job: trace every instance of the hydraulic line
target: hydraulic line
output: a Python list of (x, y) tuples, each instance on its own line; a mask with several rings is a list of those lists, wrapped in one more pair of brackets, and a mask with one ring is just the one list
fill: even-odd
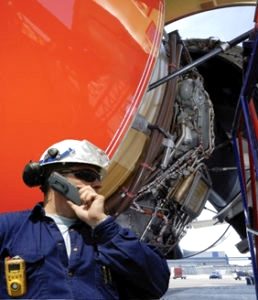
[(190, 258), (205, 252), (209, 250), (217, 245), (218, 245), (219, 241), (223, 240), (222, 239), (225, 235), (229, 229), (231, 225), (228, 225), (224, 232), (222, 234), (216, 241), (206, 248), (202, 250), (196, 252), (187, 256), (182, 257), (181, 259), (185, 259)]

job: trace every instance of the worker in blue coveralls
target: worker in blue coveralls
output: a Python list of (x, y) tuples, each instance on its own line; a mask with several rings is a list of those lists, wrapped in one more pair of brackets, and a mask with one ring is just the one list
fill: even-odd
[[(38, 203), (32, 210), (0, 214), (0, 299), (80, 299), (84, 300), (107, 299), (159, 299), (167, 290), (170, 274), (166, 261), (162, 256), (153, 246), (140, 242), (133, 232), (120, 226), (113, 217), (106, 214), (104, 208), (105, 198), (97, 192), (101, 186), (101, 178), (109, 162), (108, 158), (104, 152), (86, 140), (64, 140), (49, 147), (43, 154), (38, 162), (32, 162), (26, 165), (23, 174), (23, 179), (28, 186), (39, 186), (44, 194), (44, 203)], [(56, 181), (53, 186), (49, 180), (56, 172), (61, 175), (74, 186), (80, 201), (79, 205), (68, 199), (66, 185)]]

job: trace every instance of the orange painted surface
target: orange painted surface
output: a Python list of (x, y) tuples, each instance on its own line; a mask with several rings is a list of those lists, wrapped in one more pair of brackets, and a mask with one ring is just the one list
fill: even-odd
[(111, 0), (102, 1), (96, 0), (25, 0), (1, 0), (0, 37), (1, 41), (0, 60), (0, 76), (1, 98), (0, 106), (1, 144), (0, 152), (1, 162), (0, 175), (1, 183), (0, 188), (1, 200), (0, 211), (7, 211), (28, 208), (43, 197), (37, 189), (30, 189), (23, 184), (21, 175), (24, 165), (30, 160), (37, 161), (40, 155), (46, 147), (59, 140), (68, 138), (79, 139), (88, 139), (106, 151), (112, 157), (129, 128), (133, 117), (138, 108), (149, 81), (160, 45), (164, 18), (164, 3), (160, 0), (131, 1)]

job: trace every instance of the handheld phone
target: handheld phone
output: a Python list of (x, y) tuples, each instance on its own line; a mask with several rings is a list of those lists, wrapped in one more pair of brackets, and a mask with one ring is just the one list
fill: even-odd
[(59, 192), (74, 203), (78, 205), (82, 204), (81, 203), (81, 200), (78, 191), (78, 189), (72, 184), (63, 176), (57, 172), (54, 172), (49, 176), (48, 181), (49, 185), (55, 190)]
[(21, 296), (25, 294), (27, 289), (26, 286), (26, 268), (24, 259), (18, 256), (14, 256), (16, 257), (9, 257), (5, 258), (5, 272), (7, 288), (8, 295), (12, 297), (17, 297)]

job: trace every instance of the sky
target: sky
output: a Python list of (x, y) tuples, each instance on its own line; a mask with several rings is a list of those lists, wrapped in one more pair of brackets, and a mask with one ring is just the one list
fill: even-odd
[[(228, 223), (218, 223), (218, 225), (208, 227), (200, 228), (192, 228), (188, 229), (186, 236), (182, 239), (180, 245), (182, 249), (190, 250), (197, 252), (207, 248), (220, 238), (225, 231), (229, 225)], [(239, 236), (231, 226), (223, 238), (216, 246), (207, 251), (223, 251), (230, 257), (249, 257), (250, 253), (245, 254), (241, 254), (235, 246), (240, 240)], [(217, 214), (208, 210), (204, 210), (197, 220), (211, 220)], [(214, 211), (213, 207), (207, 203), (206, 206), (210, 209)], [(249, 264), (248, 260), (242, 262)]]
[[(254, 20), (255, 6), (243, 7), (234, 7), (214, 10), (199, 14), (179, 20), (171, 24), (166, 26), (166, 31), (170, 32), (177, 29), (180, 35), (183, 39), (190, 38), (207, 38), (211, 37), (218, 38), (222, 41), (228, 41), (249, 30), (254, 28)], [(182, 240), (180, 244), (181, 248), (193, 251), (202, 251), (211, 245), (221, 236), (228, 226), (228, 224), (223, 224), (202, 228), (195, 228), (189, 229), (186, 235)], [(244, 254), (240, 253), (235, 246), (240, 240), (239, 236), (232, 227), (230, 227), (223, 239), (217, 246), (208, 251), (223, 251), (230, 257), (245, 257), (250, 256), (250, 253)], [(203, 211), (197, 220), (211, 220), (216, 214), (208, 210), (203, 210)], [(240, 264), (249, 264), (249, 261), (236, 261)]]
[(172, 23), (166, 26), (166, 31), (170, 32), (177, 29), (179, 33), (182, 38), (206, 38), (211, 37), (220, 38), (220, 40), (225, 41), (230, 40), (235, 37), (253, 28), (254, 26), (254, 20), (255, 6), (243, 6), (241, 7), (233, 7), (229, 8), (217, 9), (194, 15)]

